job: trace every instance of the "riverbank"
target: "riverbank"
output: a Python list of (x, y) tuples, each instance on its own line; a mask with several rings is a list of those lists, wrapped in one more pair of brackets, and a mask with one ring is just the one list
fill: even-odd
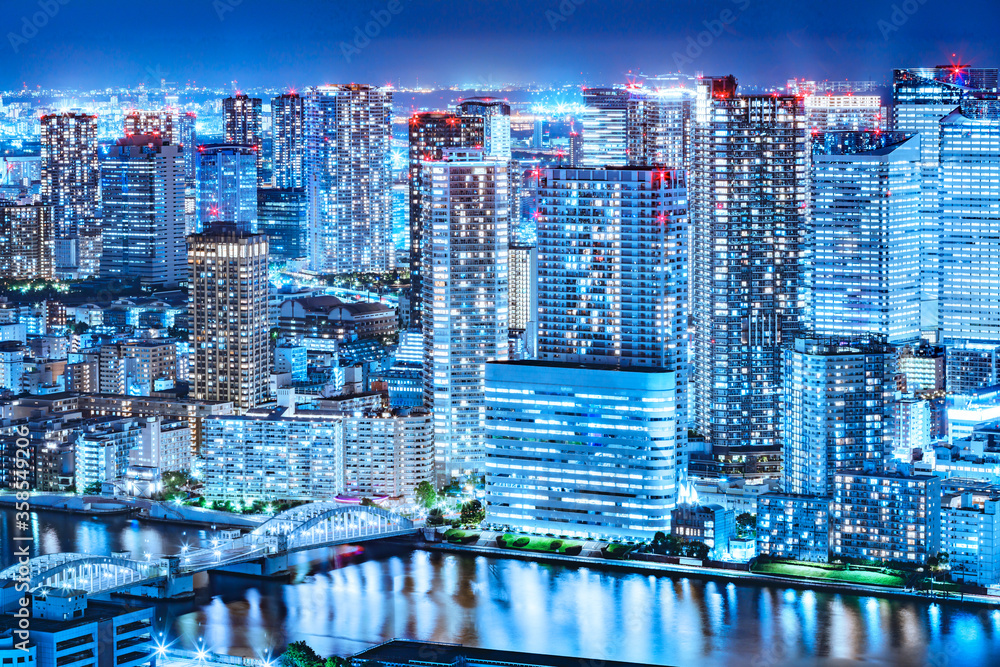
[[(265, 521), (263, 517), (233, 514), (219, 511), (139, 498), (115, 498), (103, 496), (64, 494), (42, 494), (32, 493), (28, 501), (31, 511), (51, 511), (94, 516), (132, 515), (144, 521), (202, 526), (214, 529), (253, 529)], [(17, 502), (15, 492), (0, 493), (0, 507), (15, 507)]]
[(829, 581), (777, 576), (746, 571), (677, 564), (611, 559), (524, 551), (477, 545), (461, 545), (422, 539), (415, 543), (417, 548), (435, 552), (447, 552), (507, 558), (518, 560), (567, 565), (598, 570), (663, 575), (679, 574), (688, 577), (727, 583), (756, 584), (767, 586), (779, 585), (802, 590), (810, 590), (857, 595), (869, 595), (885, 598), (913, 599), (928, 602), (963, 604), (972, 604), (992, 608), (1000, 608), (1000, 598), (982, 595), (941, 593), (934, 594), (885, 586), (841, 583)]

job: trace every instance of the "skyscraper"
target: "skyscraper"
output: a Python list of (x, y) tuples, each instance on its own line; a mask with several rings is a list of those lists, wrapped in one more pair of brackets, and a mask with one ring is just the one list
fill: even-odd
[(101, 277), (126, 279), (139, 278), (143, 285), (159, 287), (179, 285), (187, 277), (184, 202), (185, 187), (183, 154), (180, 146), (164, 143), (160, 135), (137, 134), (125, 137), (102, 153), (100, 161), (103, 214), (103, 250), (101, 265)]
[(875, 334), (885, 336), (891, 344), (914, 342), (920, 338), (920, 228), (919, 141), (913, 134), (872, 132), (827, 132), (813, 135), (805, 280), (807, 320), (812, 330), (821, 335)]
[(178, 115), (177, 128), (177, 143), (183, 147), (185, 171), (185, 177), (188, 187), (194, 186), (196, 178), (197, 150), (196, 114), (192, 112), (186, 112)]
[(285, 261), (304, 258), (308, 255), (306, 220), (307, 216), (307, 205), (304, 188), (259, 188), (257, 192), (258, 209), (257, 214), (259, 231), (268, 237), (271, 261)]
[(304, 122), (304, 99), (294, 91), (275, 98), (271, 102), (273, 146), (273, 183), (276, 188), (303, 188)]
[(511, 159), (511, 136), (510, 115), (511, 111), (509, 103), (504, 100), (488, 97), (466, 98), (459, 102), (457, 106), (459, 115), (466, 117), (470, 116), (483, 118), (483, 135), (481, 144), (473, 144), (468, 147), (481, 146), (485, 156), (506, 159)]
[(530, 328), (537, 328), (538, 316), (538, 259), (536, 247), (511, 243), (509, 247), (509, 330), (524, 332)]
[(222, 221), (238, 225), (248, 231), (256, 231), (257, 223), (257, 154), (246, 145), (210, 144), (198, 147), (197, 209), (199, 229), (204, 229), (214, 222)]
[(420, 327), (422, 312), (422, 293), (423, 211), (422, 195), (423, 190), (421, 162), (427, 160), (441, 160), (445, 149), (482, 147), (484, 140), (484, 117), (472, 115), (462, 116), (448, 112), (423, 112), (415, 114), (410, 118), (408, 131), (409, 159), (409, 202), (410, 264), (412, 307), (411, 327)]
[(695, 94), (694, 90), (682, 88), (668, 88), (659, 90), (630, 89), (627, 102), (626, 131), (626, 146), (627, 164), (637, 166), (662, 166), (673, 169), (689, 168), (690, 126)]
[(126, 138), (136, 135), (157, 135), (165, 143), (173, 145), (180, 142), (180, 129), (176, 112), (169, 109), (159, 110), (134, 110), (127, 112), (124, 118), (124, 134)]
[(486, 362), (508, 359), (508, 176), (506, 160), (484, 159), (481, 150), (447, 149), (441, 159), (422, 162), (422, 217), (424, 224), (423, 304), (425, 402), (433, 411), (436, 467), (439, 480), (444, 481), (467, 474), (483, 474), (485, 419), (484, 387)]
[(994, 68), (973, 68), (963, 65), (928, 68), (895, 69), (893, 75), (893, 129), (899, 132), (918, 133), (921, 153), (921, 243), (922, 327), (928, 338), (935, 338), (941, 326), (941, 317), (939, 300), (943, 273), (940, 261), (940, 238), (942, 234), (939, 206), (941, 128), (940, 121), (957, 108), (964, 97), (974, 93), (997, 93), (998, 70)]
[(1000, 240), (996, 237), (1000, 218), (1000, 101), (967, 99), (961, 106), (940, 121), (940, 186), (939, 190), (940, 248), (939, 262), (941, 282), (939, 306), (942, 341), (948, 344), (965, 343), (1000, 343), (1000, 281), (997, 276), (1000, 259)]
[(311, 266), (314, 270), (326, 273), (344, 273), (358, 271), (385, 271), (393, 268), (395, 259), (392, 238), (391, 193), (392, 180), (390, 164), (392, 105), (392, 91), (366, 85), (346, 84), (313, 87), (307, 91), (305, 106), (306, 147), (305, 166), (309, 219)]
[(780, 417), (784, 448), (783, 489), (786, 493), (805, 495), (830, 496), (834, 490), (834, 477), (837, 473), (871, 464), (883, 469), (892, 452), (892, 434), (893, 394), (895, 390), (895, 349), (879, 337), (841, 338), (798, 338), (783, 352), (783, 390)]
[(26, 203), (0, 202), (0, 274), (9, 280), (52, 280), (54, 276), (54, 253), (52, 215), (52, 207), (36, 203)]
[(191, 377), (191, 393), (197, 400), (230, 401), (239, 409), (244, 411), (264, 401), (267, 395), (270, 369), (268, 295), (268, 244), (265, 236), (251, 233), (239, 226), (218, 223), (201, 233), (188, 237), (190, 343), (194, 360)]
[(780, 444), (777, 423), (781, 383), (780, 347), (791, 343), (800, 330), (802, 309), (801, 279), (807, 177), (806, 130), (802, 98), (776, 95), (737, 96), (735, 77), (704, 78), (699, 85), (695, 121), (690, 193), (694, 246), (692, 250), (695, 381), (693, 425), (709, 440), (717, 457), (732, 453), (774, 456)]
[(804, 97), (804, 102), (809, 130), (813, 133), (839, 131), (873, 131), (886, 129), (888, 121), (881, 99), (878, 95), (855, 95), (811, 94)]
[(96, 219), (98, 200), (97, 116), (80, 113), (45, 114), (41, 119), (42, 170), (41, 195), (43, 203), (53, 206), (53, 218), (57, 273), (65, 277), (85, 277), (98, 273), (100, 254), (100, 231)]
[(237, 93), (237, 95), (223, 99), (224, 142), (228, 144), (237, 144), (249, 147), (254, 151), (257, 165), (257, 175), (258, 183), (266, 182), (263, 165), (262, 99), (258, 98), (251, 98), (244, 94)]
[(629, 92), (622, 88), (584, 88), (583, 93), (585, 108), (581, 115), (583, 131), (583, 155), (581, 165), (587, 167), (622, 166), (628, 164), (627, 148), (628, 144), (627, 124)]

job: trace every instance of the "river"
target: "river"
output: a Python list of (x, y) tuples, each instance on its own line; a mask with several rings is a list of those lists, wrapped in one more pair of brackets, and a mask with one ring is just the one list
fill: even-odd
[[(202, 645), (216, 652), (250, 656), (277, 655), (288, 642), (304, 639), (322, 655), (352, 653), (394, 636), (515, 650), (586, 657), (581, 665), (599, 666), (602, 659), (675, 665), (768, 667), (783, 665), (927, 665), (935, 667), (970, 667), (1000, 664), (1000, 611), (904, 599), (885, 599), (753, 585), (725, 584), (683, 577), (619, 573), (496, 558), (434, 553), (369, 544), (363, 548), (323, 549), (300, 555), (290, 580), (266, 580), (219, 573), (198, 576), (195, 600), (157, 604), (157, 625), (176, 645), (191, 648)], [(71, 551), (99, 554), (129, 550), (134, 557), (178, 552), (182, 543), (200, 547), (213, 537), (214, 531), (114, 517), (93, 518), (40, 511), (31, 518), (35, 553)], [(4, 565), (11, 563), (11, 510), (0, 511), (1, 557)]]

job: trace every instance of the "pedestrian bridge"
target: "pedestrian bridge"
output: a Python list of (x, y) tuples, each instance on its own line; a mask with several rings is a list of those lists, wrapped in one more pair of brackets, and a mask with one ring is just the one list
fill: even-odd
[(287, 571), (287, 555), (298, 551), (413, 534), (417, 530), (411, 520), (379, 507), (341, 504), (334, 502), (317, 502), (296, 507), (276, 515), (249, 533), (214, 541), (211, 547), (192, 550), (185, 549), (179, 554), (136, 560), (126, 553), (118, 553), (107, 556), (73, 553), (47, 554), (11, 566), (0, 572), (0, 579), (27, 582), (30, 590), (48, 587), (63, 587), (83, 590), (90, 594), (125, 592), (152, 597), (176, 597), (192, 589), (191, 576), (197, 572), (220, 570), (263, 575), (274, 575)]

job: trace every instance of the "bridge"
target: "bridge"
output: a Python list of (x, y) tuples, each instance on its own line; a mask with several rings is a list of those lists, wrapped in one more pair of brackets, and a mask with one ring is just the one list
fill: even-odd
[(122, 593), (160, 598), (184, 597), (193, 593), (193, 574), (200, 572), (217, 570), (264, 576), (280, 575), (288, 571), (287, 556), (292, 553), (312, 549), (413, 534), (417, 529), (411, 520), (379, 507), (341, 504), (333, 502), (316, 502), (293, 508), (276, 515), (249, 533), (213, 541), (212, 547), (192, 550), (183, 549), (180, 554), (137, 560), (127, 553), (115, 553), (107, 556), (73, 553), (49, 554), (33, 558), (0, 571), (0, 579), (27, 581), (29, 590), (56, 587), (79, 589), (91, 594)]

